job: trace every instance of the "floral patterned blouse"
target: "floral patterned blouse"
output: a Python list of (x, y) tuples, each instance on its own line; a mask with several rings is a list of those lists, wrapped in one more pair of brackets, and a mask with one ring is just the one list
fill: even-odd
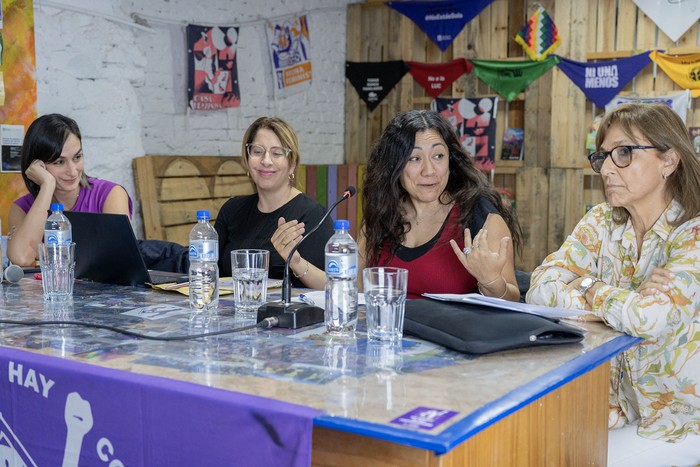
[[(643, 238), (641, 254), (639, 254), (634, 230), (630, 219), (623, 225), (613, 223), (611, 205), (603, 203), (590, 210), (578, 224), (559, 250), (549, 255), (533, 273), (527, 303), (581, 309), (585, 307), (585, 298), (568, 283), (586, 274), (605, 282), (595, 293), (592, 312), (617, 331), (644, 338), (643, 342), (619, 355), (612, 361), (609, 428), (616, 428), (638, 420), (638, 435), (674, 442), (684, 439), (687, 433), (700, 434), (700, 234), (700, 217), (696, 217), (678, 226), (672, 226), (668, 221), (678, 218), (682, 211), (681, 205), (673, 201)], [(652, 274), (654, 267), (665, 267), (675, 274), (670, 290), (645, 297), (635, 291)]]

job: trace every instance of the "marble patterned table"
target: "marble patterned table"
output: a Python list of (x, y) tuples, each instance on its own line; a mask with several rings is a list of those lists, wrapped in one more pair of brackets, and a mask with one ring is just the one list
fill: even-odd
[[(325, 334), (322, 325), (300, 329), (250, 330), (185, 341), (163, 342), (132, 338), (111, 331), (73, 326), (28, 327), (0, 325), (1, 346), (139, 374), (150, 375), (277, 400), (317, 409), (321, 414), (314, 419), (313, 465), (604, 465), (607, 451), (607, 406), (609, 359), (638, 341), (597, 323), (586, 323), (587, 335), (582, 343), (507, 351), (478, 357), (458, 353), (420, 340), (406, 338), (396, 347), (368, 343), (361, 322), (355, 339), (336, 339)], [(0, 312), (2, 319), (66, 319), (105, 324), (155, 336), (178, 335), (235, 328), (255, 323), (252, 318), (235, 316), (231, 301), (222, 296), (218, 315), (206, 320), (191, 320), (186, 297), (176, 293), (76, 281), (74, 301), (67, 305), (45, 304), (41, 298), (41, 283), (27, 276), (17, 284), (3, 285)]]

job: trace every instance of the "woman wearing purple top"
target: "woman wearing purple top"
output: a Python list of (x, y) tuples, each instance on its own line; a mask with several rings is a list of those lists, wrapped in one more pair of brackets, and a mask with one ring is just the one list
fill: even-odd
[(19, 198), (11, 206), (8, 217), (10, 227), (7, 246), (7, 255), (10, 261), (21, 266), (34, 266), (37, 253), (37, 245), (43, 241), (44, 226), (51, 203), (60, 203), (64, 205), (65, 210), (132, 215), (132, 201), (124, 188), (109, 181), (88, 177), (85, 173), (80, 129), (74, 120), (59, 114), (50, 114), (38, 118), (30, 126), (26, 133), (21, 151), (21, 165), (22, 175), (29, 194)]

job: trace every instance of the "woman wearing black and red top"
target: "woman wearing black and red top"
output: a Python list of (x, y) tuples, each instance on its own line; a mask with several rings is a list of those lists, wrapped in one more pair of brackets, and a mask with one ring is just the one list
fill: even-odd
[[(366, 266), (394, 266), (408, 269), (408, 298), (417, 298), (423, 293), (466, 293), (479, 291), (485, 295), (517, 301), (521, 298), (514, 273), (514, 250), (520, 243), (520, 229), (512, 213), (502, 203), (499, 195), (480, 171), (475, 168), (452, 126), (435, 111), (412, 110), (398, 114), (388, 125), (370, 153), (363, 188), (363, 220), (358, 237), (360, 269)], [(325, 277), (323, 271), (312, 268), (307, 285), (322, 289)]]
[(514, 270), (514, 247), (519, 245), (520, 229), (512, 213), (501, 202), (500, 197), (481, 172), (475, 168), (452, 126), (435, 111), (411, 110), (399, 114), (390, 122), (370, 154), (363, 189), (364, 215), (360, 245), (367, 266), (392, 266), (408, 268), (408, 296), (415, 298), (424, 293), (466, 293), (479, 291), (485, 295), (518, 301), (520, 297)]

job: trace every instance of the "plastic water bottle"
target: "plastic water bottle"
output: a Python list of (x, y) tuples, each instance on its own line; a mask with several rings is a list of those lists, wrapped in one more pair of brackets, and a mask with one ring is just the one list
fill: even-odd
[(325, 266), (326, 276), (325, 299), (325, 325), (328, 332), (333, 335), (349, 335), (354, 332), (358, 317), (357, 308), (357, 266), (358, 262), (357, 245), (349, 233), (349, 220), (336, 220), (334, 224), (335, 234), (330, 238), (325, 247)]
[(72, 241), (72, 231), (70, 222), (63, 213), (65, 207), (60, 203), (54, 203), (49, 207), (53, 214), (49, 215), (45, 223), (44, 236), (44, 242), (47, 244), (70, 244)]
[(219, 294), (218, 243), (218, 234), (209, 222), (210, 214), (208, 210), (198, 210), (197, 215), (197, 223), (190, 232), (189, 239), (189, 258), (190, 262), (189, 273), (189, 294), (190, 308), (196, 312), (214, 311), (218, 308)]

